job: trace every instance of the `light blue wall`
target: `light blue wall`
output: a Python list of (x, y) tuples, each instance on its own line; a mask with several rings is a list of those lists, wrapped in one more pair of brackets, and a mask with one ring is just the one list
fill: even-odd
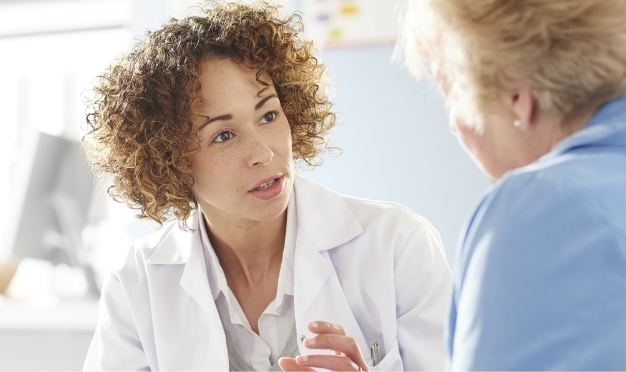
[(449, 263), (453, 264), (455, 248), (459, 231), (467, 214), (488, 183), (459, 145), (447, 126), (447, 113), (435, 87), (431, 81), (415, 81), (403, 65), (390, 63), (393, 47), (378, 47), (322, 51), (321, 59), (327, 66), (339, 89), (334, 101), (338, 110), (344, 114), (344, 124), (336, 130), (332, 144), (343, 148), (343, 155), (328, 159), (323, 165), (311, 171), (303, 170), (298, 172), (303, 176), (321, 183), (345, 195), (400, 203), (430, 220), (440, 233), (445, 247)]

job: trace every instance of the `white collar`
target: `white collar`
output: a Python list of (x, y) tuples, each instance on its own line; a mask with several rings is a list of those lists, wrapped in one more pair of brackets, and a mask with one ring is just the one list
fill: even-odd
[[(297, 226), (297, 234), (303, 234), (314, 249), (321, 251), (334, 248), (352, 239), (363, 232), (362, 227), (342, 197), (335, 192), (319, 184), (296, 175), (292, 194), (289, 205), (297, 206), (297, 212), (290, 215), (297, 217), (294, 221), (293, 225)], [(202, 256), (202, 245), (198, 230), (200, 213), (195, 213), (187, 220), (188, 230), (181, 230), (176, 222), (172, 222), (159, 232), (144, 238), (143, 244), (155, 247), (147, 259), (147, 264), (186, 265), (184, 279), (190, 274), (193, 278), (197, 273), (197, 265), (188, 261), (193, 257)], [(213, 297), (216, 298), (219, 292), (213, 290)], [(204, 275), (209, 274), (203, 269)], [(288, 216), (288, 230), (290, 225)]]
[[(324, 255), (326, 250), (332, 249), (352, 239), (362, 233), (363, 229), (349, 206), (350, 198), (345, 198), (319, 184), (295, 175), (294, 190), (290, 202), (297, 206), (297, 212), (290, 215), (297, 216), (296, 223), (288, 225), (291, 231), (293, 225), (297, 225), (297, 233), (293, 267), (293, 280), (281, 280), (281, 282), (293, 283), (294, 303), (294, 312), (297, 322), (318, 296), (323, 285), (334, 271), (332, 264)], [(200, 213), (194, 213), (187, 222), (188, 229), (181, 229), (176, 222), (171, 223), (160, 231), (136, 243), (149, 249), (144, 253), (148, 256), (146, 261), (147, 265), (180, 265), (182, 272), (179, 284), (199, 305), (210, 316), (220, 318), (215, 301), (221, 292), (218, 287), (216, 271), (205, 262), (211, 255), (204, 254), (199, 227)], [(351, 331), (358, 340), (358, 325)], [(219, 342), (225, 342), (223, 335), (216, 335)], [(296, 276), (295, 266), (300, 267)]]

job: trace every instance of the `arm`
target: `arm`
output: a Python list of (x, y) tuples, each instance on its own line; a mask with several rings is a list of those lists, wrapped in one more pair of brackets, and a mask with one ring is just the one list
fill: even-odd
[(398, 326), (397, 336), (401, 356), (405, 370), (443, 370), (445, 357), (443, 335), (443, 323), (448, 310), (452, 276), (446, 261), (441, 241), (437, 232), (428, 221), (424, 220), (411, 236), (397, 258), (395, 268), (397, 322)]
[(150, 369), (129, 307), (126, 298), (123, 288), (117, 277), (109, 274), (104, 281), (100, 306), (100, 319), (84, 365), (83, 371), (121, 371), (140, 370), (149, 371)]

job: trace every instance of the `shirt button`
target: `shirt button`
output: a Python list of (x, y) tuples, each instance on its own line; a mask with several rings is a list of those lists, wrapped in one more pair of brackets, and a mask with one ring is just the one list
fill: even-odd
[(301, 335), (300, 340), (301, 343), (303, 343), (306, 338), (306, 336), (305, 335)]

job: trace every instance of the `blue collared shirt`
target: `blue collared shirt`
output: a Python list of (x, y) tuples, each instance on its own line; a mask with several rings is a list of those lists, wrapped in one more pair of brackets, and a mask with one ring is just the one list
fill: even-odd
[(561, 141), (547, 154), (534, 163), (508, 173), (488, 189), (466, 223), (461, 235), (455, 269), (455, 281), (447, 331), (448, 367), (453, 370), (626, 370), (626, 98), (619, 98), (603, 106), (584, 128)]

